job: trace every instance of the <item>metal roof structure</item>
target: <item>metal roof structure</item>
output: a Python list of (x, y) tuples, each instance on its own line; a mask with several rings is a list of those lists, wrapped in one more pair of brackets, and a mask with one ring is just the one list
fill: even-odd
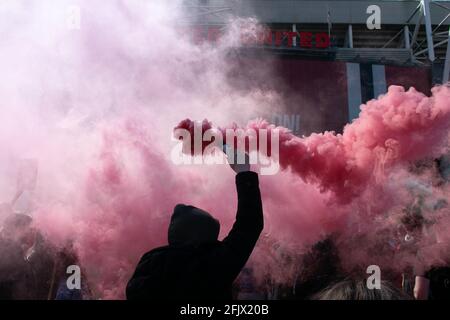
[[(393, 24), (402, 25), (407, 23), (413, 13), (422, 1), (410, 0), (399, 1), (385, 0), (327, 0), (245, 0), (184, 0), (183, 5), (192, 9), (198, 9), (204, 23), (217, 24), (226, 23), (229, 15), (240, 17), (254, 17), (264, 23), (327, 23), (330, 19), (332, 23), (345, 24), (365, 24), (367, 17), (367, 8), (373, 4), (381, 8), (382, 24)], [(428, 1), (434, 3), (430, 8), (432, 24), (439, 24), (447, 14), (445, 10), (446, 6), (450, 11), (450, 1)], [(446, 21), (445, 25), (450, 25), (450, 21)]]
[[(232, 17), (255, 18), (261, 23), (275, 28), (293, 31), (304, 30), (315, 30), (319, 32), (328, 32), (331, 39), (331, 46), (325, 50), (306, 50), (295, 45), (291, 48), (264, 48), (280, 54), (298, 54), (310, 57), (332, 57), (333, 59), (352, 62), (362, 62), (405, 65), (409, 64), (422, 65), (445, 62), (443, 79), (448, 81), (450, 62), (450, 1), (440, 1), (424, 0), (418, 1), (406, 0), (402, 1), (382, 0), (335, 0), (329, 1), (319, 0), (185, 0), (181, 2), (186, 14), (182, 24), (226, 27)], [(367, 23), (374, 5), (379, 9), (380, 28), (369, 28)]]

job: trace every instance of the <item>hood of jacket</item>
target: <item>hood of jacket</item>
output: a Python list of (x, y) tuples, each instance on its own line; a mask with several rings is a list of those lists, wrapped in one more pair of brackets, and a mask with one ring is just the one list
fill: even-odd
[(220, 229), (220, 223), (207, 212), (193, 206), (187, 205), (179, 204), (175, 206), (171, 219), (168, 231), (168, 241), (170, 246), (198, 246), (204, 244), (217, 242)]

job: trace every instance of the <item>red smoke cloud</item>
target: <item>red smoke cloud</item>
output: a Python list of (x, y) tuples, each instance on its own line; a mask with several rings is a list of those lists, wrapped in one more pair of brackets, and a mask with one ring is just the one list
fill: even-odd
[[(257, 132), (265, 128), (270, 136), (272, 130), (278, 130), (280, 134), (279, 159), (282, 168), (289, 169), (306, 182), (315, 184), (323, 191), (332, 191), (337, 198), (347, 202), (364, 191), (368, 184), (374, 181), (380, 181), (391, 168), (429, 157), (437, 157), (443, 153), (448, 142), (448, 134), (450, 127), (450, 86), (434, 87), (430, 98), (412, 88), (405, 92), (403, 87), (391, 86), (387, 94), (362, 106), (360, 116), (350, 124), (346, 125), (342, 135), (333, 132), (315, 133), (307, 137), (299, 138), (284, 128), (278, 128), (264, 121), (251, 121), (243, 130), (251, 129)], [(195, 123), (188, 119), (181, 122), (175, 129), (187, 129), (193, 139)], [(198, 131), (203, 134), (213, 126), (205, 119)], [(237, 130), (236, 124), (227, 129)], [(203, 149), (207, 146), (208, 142), (203, 142)], [(217, 129), (224, 134), (226, 129)], [(191, 141), (192, 149), (195, 142)]]

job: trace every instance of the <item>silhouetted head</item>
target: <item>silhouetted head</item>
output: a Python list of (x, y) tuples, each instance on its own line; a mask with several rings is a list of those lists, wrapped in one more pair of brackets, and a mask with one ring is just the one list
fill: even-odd
[(381, 289), (370, 289), (368, 288), (365, 280), (344, 280), (331, 286), (314, 296), (313, 300), (412, 300), (412, 297), (407, 295), (387, 281), (381, 281)]
[(169, 245), (174, 246), (196, 246), (209, 243), (213, 243), (217, 241), (220, 229), (220, 223), (207, 212), (193, 206), (187, 206), (179, 203), (174, 209), (171, 219), (168, 232), (168, 237)]

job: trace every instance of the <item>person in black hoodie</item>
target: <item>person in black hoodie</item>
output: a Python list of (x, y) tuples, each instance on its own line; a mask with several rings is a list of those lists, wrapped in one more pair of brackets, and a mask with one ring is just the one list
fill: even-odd
[(232, 299), (232, 285), (247, 261), (263, 229), (263, 212), (258, 177), (256, 173), (251, 171), (248, 164), (241, 165), (235, 164), (230, 166), (236, 171), (236, 183), (238, 199), (236, 220), (229, 234), (222, 241), (218, 241), (220, 223), (207, 212), (192, 206), (180, 204), (176, 205), (171, 218), (168, 233), (168, 246), (157, 248), (143, 255), (137, 266), (135, 271), (126, 288), (126, 295), (129, 300), (155, 299), (160, 300), (179, 300), (183, 299), (198, 300), (227, 300)]

